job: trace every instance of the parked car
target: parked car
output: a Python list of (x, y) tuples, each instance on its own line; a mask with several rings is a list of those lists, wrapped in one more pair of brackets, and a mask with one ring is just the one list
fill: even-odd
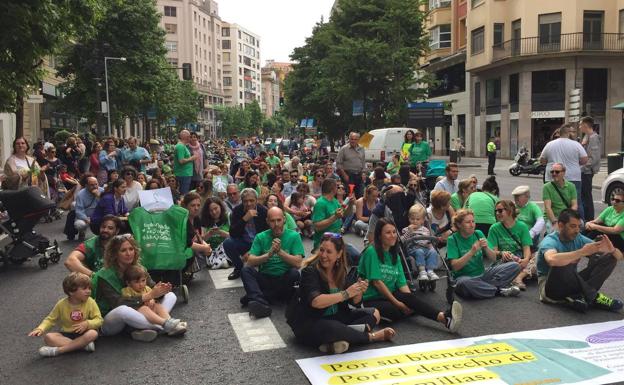
[(394, 153), (400, 153), (404, 138), (405, 133), (409, 130), (416, 131), (412, 128), (401, 128), (384, 128), (372, 130), (368, 133), (373, 137), (367, 145), (365, 140), (363, 144), (363, 139), (369, 135), (365, 134), (360, 140), (360, 144), (365, 148), (365, 160), (369, 162), (385, 162), (390, 161)]
[(611, 204), (611, 200), (614, 196), (616, 192), (624, 192), (624, 168), (621, 168), (608, 175), (602, 185), (601, 192), (602, 201), (609, 205)]

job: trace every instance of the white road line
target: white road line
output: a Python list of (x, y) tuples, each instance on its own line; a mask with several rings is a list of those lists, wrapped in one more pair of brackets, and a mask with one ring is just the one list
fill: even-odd
[(216, 289), (225, 289), (230, 288), (243, 287), (241, 279), (228, 280), (228, 276), (232, 271), (234, 269), (219, 269), (215, 270), (209, 270), (210, 276)]
[(249, 352), (282, 348), (286, 348), (286, 345), (277, 331), (274, 325), (269, 317), (258, 319), (251, 318), (248, 313), (236, 313), (227, 315), (237, 337), (240, 345), (243, 352)]

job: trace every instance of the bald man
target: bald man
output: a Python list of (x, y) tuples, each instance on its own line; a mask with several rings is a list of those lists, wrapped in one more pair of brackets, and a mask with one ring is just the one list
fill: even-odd
[(248, 305), (250, 315), (256, 318), (263, 318), (271, 315), (270, 300), (287, 300), (292, 296), (295, 283), (299, 281), (299, 272), (305, 253), (300, 235), (292, 230), (285, 229), (284, 224), (285, 220), (284, 213), (279, 207), (273, 207), (267, 211), (267, 221), (269, 229), (256, 235), (241, 273), (241, 277), (246, 293), (241, 299), (243, 306)]
[(177, 180), (181, 195), (184, 195), (189, 192), (193, 175), (193, 163), (197, 157), (197, 155), (191, 155), (188, 145), (190, 141), (190, 132), (187, 130), (182, 130), (179, 134), (179, 140), (174, 149), (174, 174)]

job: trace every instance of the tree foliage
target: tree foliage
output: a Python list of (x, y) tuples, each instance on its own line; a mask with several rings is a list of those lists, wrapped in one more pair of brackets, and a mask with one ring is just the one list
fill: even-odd
[[(427, 37), (423, 29), (425, 14), (421, 9), (422, 0), (340, 0), (339, 9), (327, 23), (319, 22), (304, 46), (295, 49), (290, 58), (297, 63), (286, 80), (286, 112), (293, 118), (315, 118), (330, 136), (338, 136), (348, 129), (368, 129), (386, 126), (405, 124), (407, 116), (407, 103), (423, 97), (426, 87), (415, 87), (423, 80), (416, 77), (419, 58), (424, 55), (427, 47)], [(352, 103), (360, 99), (364, 104), (365, 117), (352, 117)]]

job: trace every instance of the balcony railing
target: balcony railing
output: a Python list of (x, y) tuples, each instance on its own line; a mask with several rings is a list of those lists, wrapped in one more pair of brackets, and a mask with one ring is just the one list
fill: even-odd
[(509, 58), (536, 55), (555, 53), (578, 52), (624, 52), (624, 33), (587, 33), (579, 32), (574, 33), (544, 36), (539, 36), (508, 40), (501, 44), (493, 45), (493, 61), (497, 61)]

